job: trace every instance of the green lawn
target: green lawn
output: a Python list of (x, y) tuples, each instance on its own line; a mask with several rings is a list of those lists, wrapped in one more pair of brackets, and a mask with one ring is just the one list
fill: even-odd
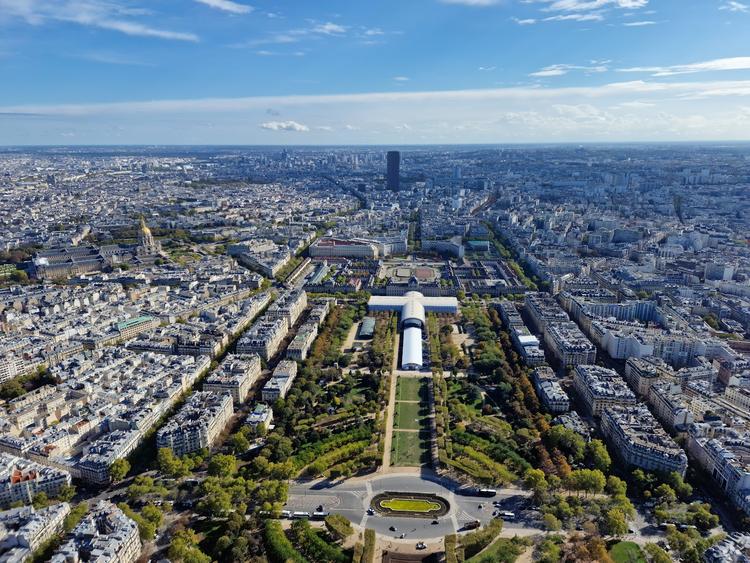
[(423, 433), (411, 432), (406, 432), (394, 430), (392, 442), (392, 465), (399, 466), (419, 466), (428, 463), (428, 449), (427, 437)]
[(413, 512), (417, 512), (426, 513), (440, 510), (441, 506), (440, 503), (426, 500), (411, 499), (393, 498), (380, 502), (380, 506), (394, 511)]
[(646, 563), (646, 560), (641, 550), (637, 544), (633, 542), (622, 541), (612, 546), (609, 552), (609, 554), (616, 563)]
[(427, 411), (420, 403), (411, 403), (397, 402), (395, 406), (394, 429), (409, 430), (419, 430), (425, 428), (425, 414), (420, 414), (420, 411)]
[(426, 381), (423, 377), (419, 379), (406, 377), (399, 377), (397, 384), (397, 401), (419, 401), (424, 399), (419, 395), (426, 395), (426, 388), (423, 392), (422, 389), (426, 387)]
[(527, 547), (522, 540), (503, 538), (499, 538), (482, 552), (467, 560), (467, 563), (514, 563)]

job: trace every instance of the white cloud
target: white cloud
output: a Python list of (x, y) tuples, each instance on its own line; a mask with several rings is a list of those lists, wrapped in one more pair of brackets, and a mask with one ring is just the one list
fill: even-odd
[(333, 127), (329, 126), (317, 126), (315, 129), (322, 131), (328, 132), (332, 132), (334, 130)]
[(325, 22), (327, 23), (317, 24), (312, 28), (312, 32), (314, 33), (326, 35), (340, 35), (346, 33), (348, 27), (329, 22)]
[(640, 109), (653, 107), (657, 104), (635, 100), (631, 101), (623, 102), (613, 107)]
[(656, 77), (660, 77), (714, 71), (750, 70), (750, 57), (733, 57), (731, 58), (725, 58), (708, 61), (689, 64), (668, 66), (636, 67), (617, 69), (619, 72), (642, 73), (648, 73)]
[(216, 9), (235, 14), (246, 14), (251, 12), (255, 9), (253, 7), (245, 4), (241, 4), (230, 0), (194, 0), (197, 2)]
[(522, 25), (528, 25), (543, 21), (574, 21), (578, 22), (595, 21), (604, 21), (606, 11), (613, 9), (628, 9), (633, 10), (643, 8), (648, 5), (649, 0), (524, 0), (524, 3), (541, 5), (542, 12), (559, 12), (558, 14), (540, 19), (532, 18), (521, 20), (514, 18), (516, 22)]
[(156, 66), (152, 63), (146, 62), (129, 58), (116, 53), (110, 53), (102, 51), (96, 51), (72, 56), (76, 58), (102, 64), (106, 64), (128, 66), (134, 66), (151, 67)]
[(192, 33), (167, 30), (150, 26), (141, 22), (125, 18), (147, 15), (148, 11), (128, 8), (106, 0), (63, 0), (56, 2), (37, 2), (33, 0), (0, 0), (0, 16), (21, 19), (32, 25), (42, 25), (49, 21), (73, 23), (89, 27), (115, 31), (131, 36), (135, 36), (194, 42), (198, 41), (198, 36)]
[(612, 7), (624, 9), (637, 9), (642, 8), (648, 5), (649, 0), (535, 0), (547, 4), (546, 10), (551, 11), (589, 11)]
[(238, 48), (255, 47), (263, 45), (284, 44), (288, 44), (300, 42), (306, 39), (326, 37), (345, 37), (350, 27), (337, 24), (331, 22), (319, 23), (312, 22), (312, 27), (291, 29), (283, 32), (273, 33), (265, 37), (240, 43), (233, 44), (232, 47)]
[(310, 131), (309, 127), (295, 121), (289, 120), (291, 121), (274, 121), (261, 123), (260, 126), (263, 129), (275, 131), (282, 131), (305, 132)]
[[(553, 65), (550, 65), (538, 71), (532, 73), (528, 76), (537, 77), (548, 77), (561, 76), (567, 74), (573, 70), (579, 70), (588, 73), (600, 73), (608, 71), (608, 67), (603, 64), (597, 64), (594, 66), (586, 66), (563, 64), (557, 64)], [(596, 63), (596, 60), (591, 62)]]
[(644, 21), (639, 21), (629, 22), (623, 23), (623, 26), (628, 27), (641, 27), (655, 25), (657, 24), (657, 22), (652, 20), (642, 20)]
[(405, 76), (394, 76), (393, 79), (394, 81), (401, 82), (406, 82), (410, 80), (410, 78)]
[(499, 4), (501, 0), (440, 0), (441, 3), (446, 4), (461, 5), (475, 7), (484, 7), (493, 6)]
[(496, 70), (497, 67), (493, 65), (494, 66), (486, 66), (488, 67), (482, 66), (478, 67), (478, 70), (484, 72)]
[[(69, 105), (24, 105), (0, 107), (0, 114), (10, 125), (0, 128), (0, 144), (43, 143), (53, 128), (76, 131), (76, 142), (100, 144), (114, 127), (124, 127), (120, 143), (218, 142), (243, 144), (267, 142), (270, 135), (293, 135), (298, 143), (355, 143), (372, 144), (401, 142), (418, 143), (423, 135), (435, 142), (472, 143), (581, 141), (696, 140), (747, 139), (750, 132), (750, 116), (740, 108), (750, 106), (750, 80), (722, 81), (658, 81), (654, 79), (586, 86), (554, 87), (532, 86), (450, 91), (399, 91), (344, 94), (142, 101)], [(269, 108), (285, 117), (270, 116)]]
[(343, 105), (454, 103), (470, 105), (469, 102), (484, 103), (509, 102), (531, 103), (536, 100), (547, 101), (562, 98), (600, 98), (624, 96), (658, 95), (663, 101), (670, 93), (674, 98), (696, 96), (750, 96), (750, 80), (691, 82), (651, 82), (636, 80), (634, 81), (609, 83), (598, 86), (575, 86), (554, 88), (534, 87), (516, 87), (484, 89), (429, 91), (400, 91), (351, 94), (270, 96), (235, 98), (214, 98), (80, 104), (39, 105), (32, 104), (0, 107), (0, 113), (34, 113), (42, 115), (77, 116), (115, 114), (135, 114), (213, 112), (235, 112), (255, 109), (265, 112), (268, 108), (330, 106), (339, 108)]
[(577, 14), (564, 14), (553, 16), (548, 17), (543, 19), (542, 21), (576, 21), (580, 22), (591, 21), (603, 21), (604, 17), (598, 13), (593, 13)]
[(738, 1), (733, 0), (729, 0), (718, 9), (733, 12), (750, 13), (750, 5), (745, 4)]

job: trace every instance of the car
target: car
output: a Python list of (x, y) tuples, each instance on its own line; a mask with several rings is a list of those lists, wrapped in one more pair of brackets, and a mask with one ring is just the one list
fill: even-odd
[(319, 511), (323, 511), (323, 505), (318, 505), (316, 509), (316, 511), (321, 512)]
[(371, 516), (375, 514), (375, 512), (372, 508), (368, 508), (366, 512), (367, 514), (367, 515)]
[(427, 546), (423, 543), (425, 542), (418, 542), (416, 545), (416, 549), (418, 550), (422, 550), (426, 549)]
[(439, 521), (438, 520), (434, 520), (430, 523), (433, 525), (438, 525), (439, 523)]
[(399, 539), (404, 539), (405, 537), (405, 533), (402, 533), (399, 537)]
[(396, 532), (397, 530), (398, 529), (394, 526), (390, 526), (389, 529), (389, 531)]
[(483, 504), (479, 504), (478, 507), (478, 509), (482, 510), (484, 507), (484, 505)]

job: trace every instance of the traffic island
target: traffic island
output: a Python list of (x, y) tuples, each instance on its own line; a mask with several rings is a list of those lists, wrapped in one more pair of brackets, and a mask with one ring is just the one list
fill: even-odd
[(450, 506), (447, 500), (434, 494), (418, 493), (385, 492), (377, 495), (372, 499), (371, 504), (372, 509), (383, 515), (391, 516), (423, 518), (435, 518), (444, 516), (449, 512)]

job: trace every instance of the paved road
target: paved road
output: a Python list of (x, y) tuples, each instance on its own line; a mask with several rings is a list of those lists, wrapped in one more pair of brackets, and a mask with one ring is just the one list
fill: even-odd
[[(500, 489), (496, 497), (490, 499), (454, 494), (455, 486), (450, 481), (442, 481), (428, 470), (421, 473), (410, 473), (375, 475), (367, 479), (353, 479), (338, 483), (319, 481), (291, 484), (286, 510), (312, 512), (322, 505), (325, 511), (341, 514), (363, 528), (372, 528), (381, 536), (394, 538), (404, 533), (407, 540), (435, 539), (458, 531), (468, 522), (478, 520), (485, 524), (493, 518), (493, 501), (502, 501), (504, 510), (514, 511), (518, 504), (530, 496), (529, 492), (514, 488)], [(374, 495), (385, 491), (434, 493), (446, 499), (450, 505), (449, 514), (438, 519), (438, 524), (432, 524), (432, 519), (409, 518), (374, 515), (367, 515), (367, 510)], [(510, 531), (517, 529), (520, 534), (529, 529), (539, 532), (539, 529), (524, 522), (505, 522), (505, 530)], [(391, 525), (396, 528), (396, 532), (390, 530)]]

